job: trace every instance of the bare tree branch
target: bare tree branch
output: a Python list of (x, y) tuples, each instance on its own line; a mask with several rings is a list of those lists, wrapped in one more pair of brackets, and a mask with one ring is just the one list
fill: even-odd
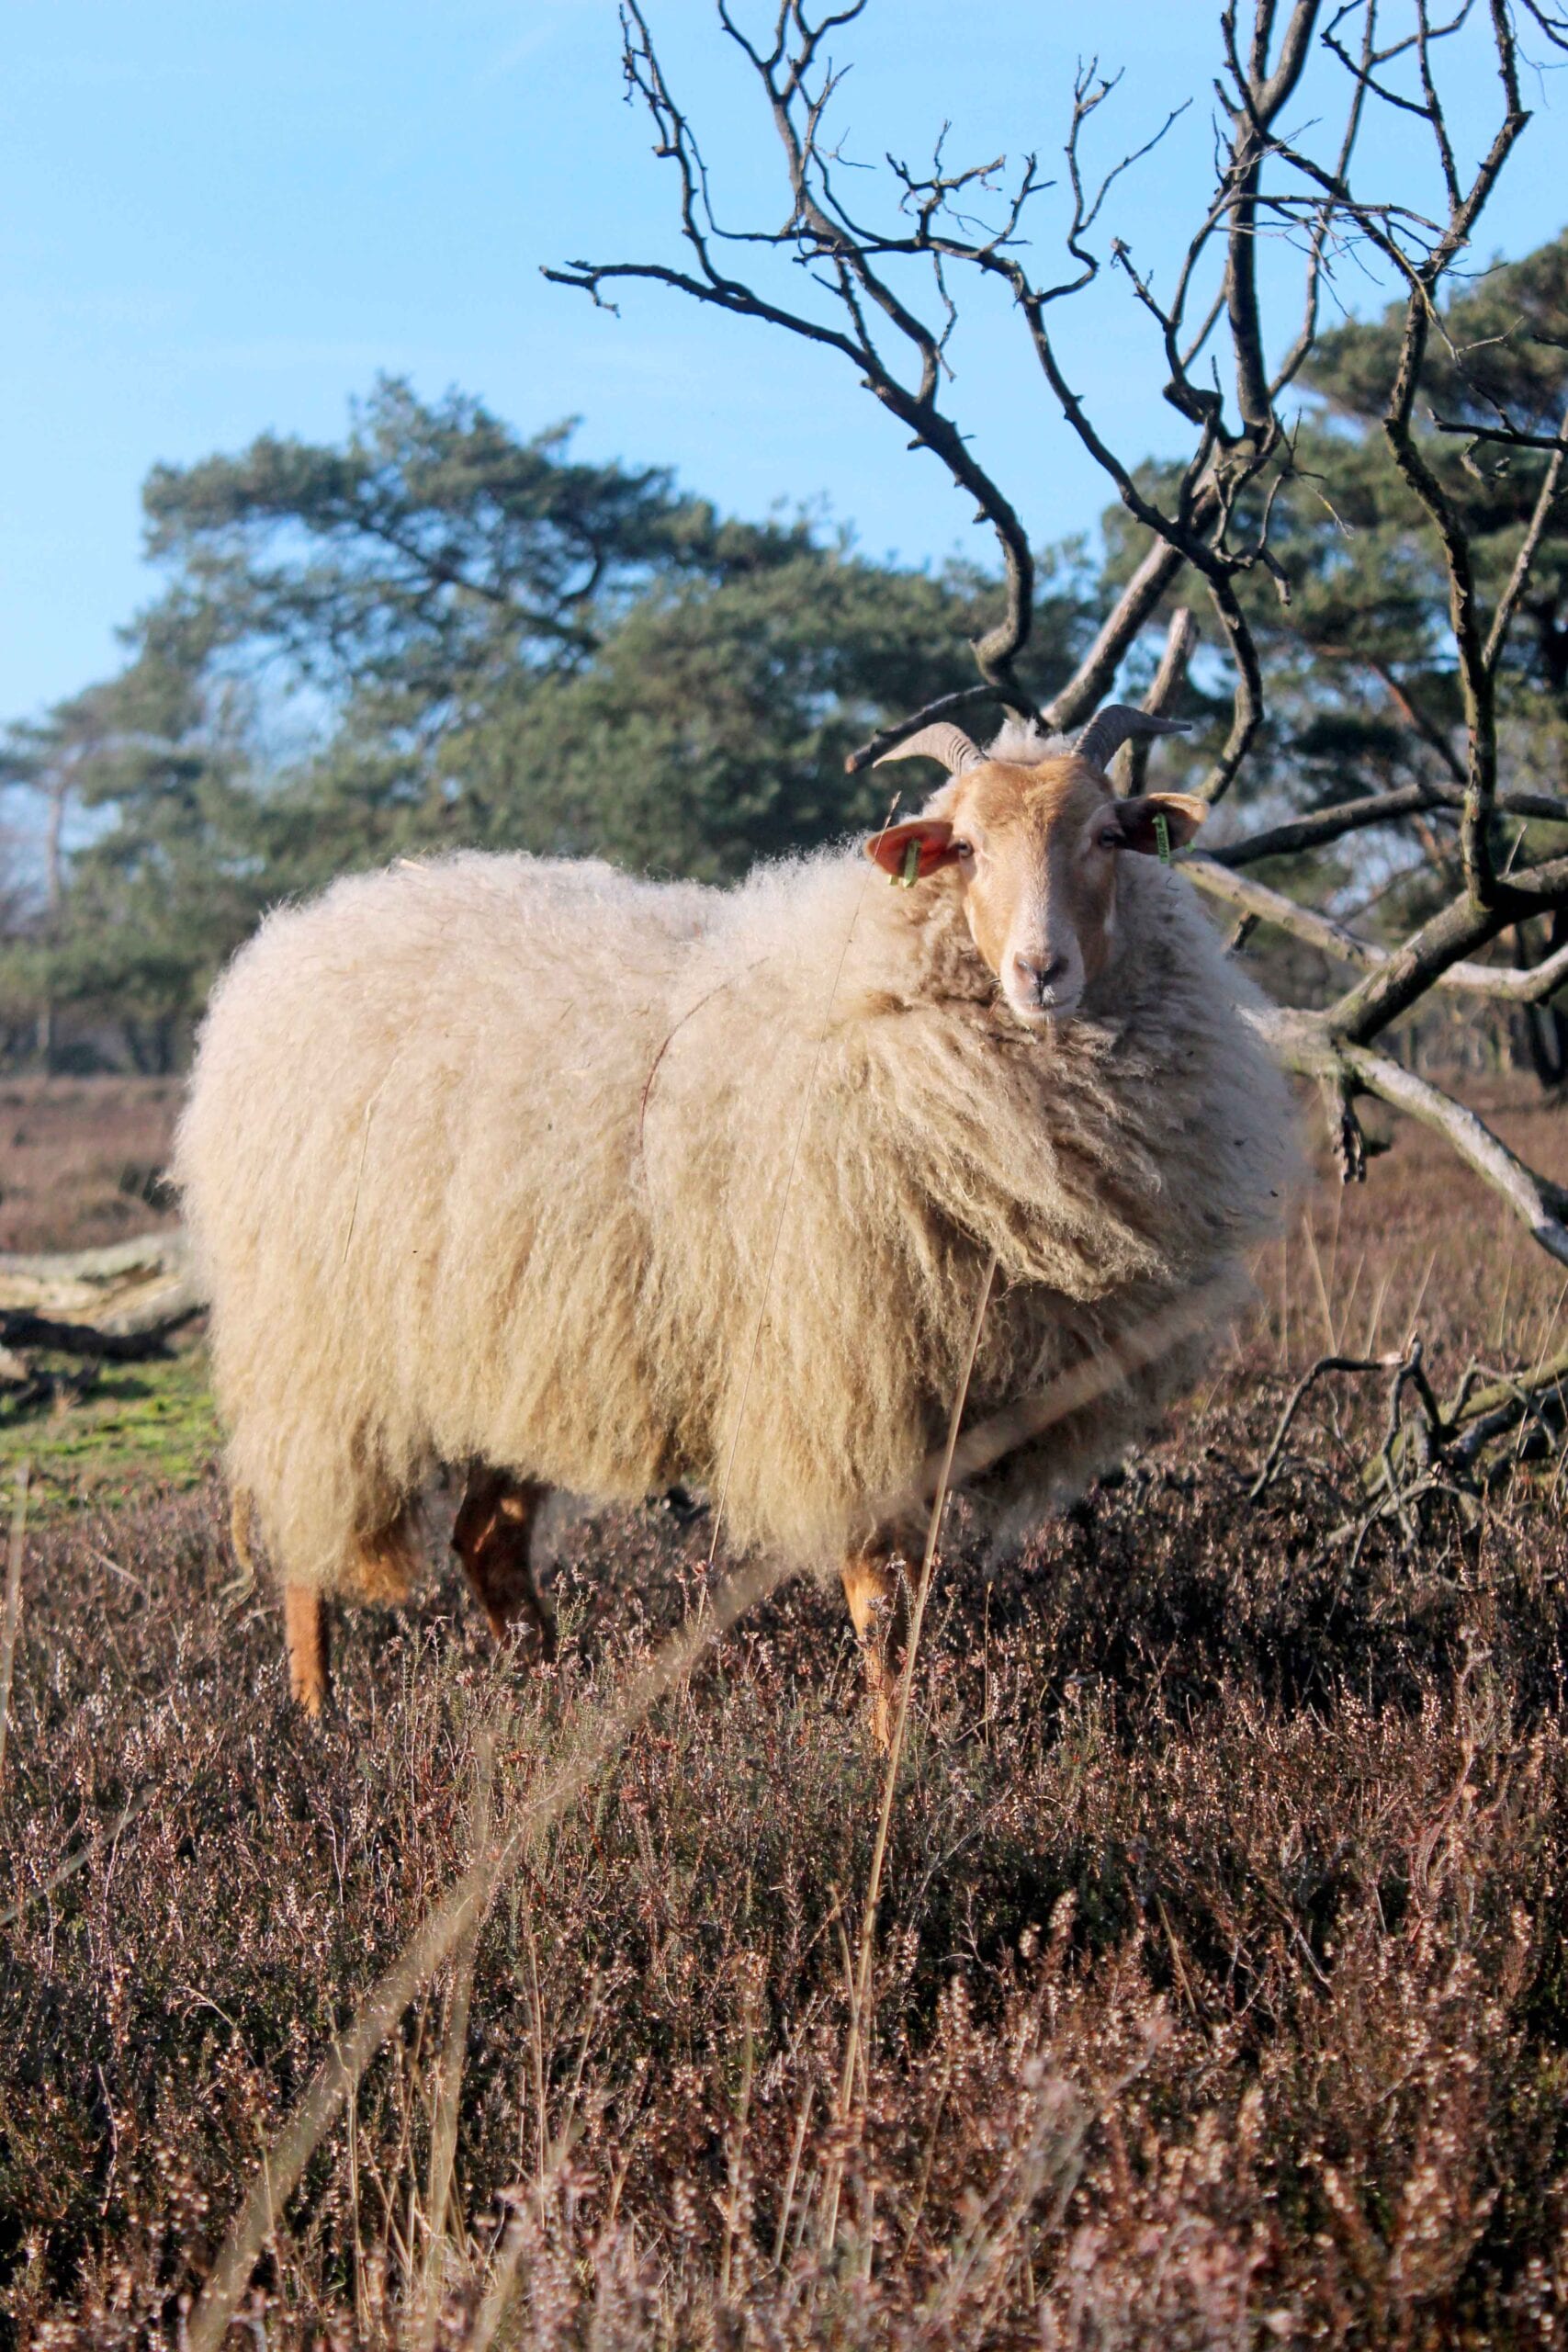
[(1495, 939), (1511, 922), (1543, 907), (1568, 903), (1568, 858), (1560, 858), (1521, 870), (1486, 904), (1467, 892), (1433, 917), (1322, 1017), (1326, 1035), (1338, 1042), (1363, 1044), (1409, 1010), (1450, 968)]
[[(1156, 672), (1142, 706), (1152, 716), (1167, 714), (1181, 690), (1190, 661), (1201, 639), (1195, 617), (1189, 607), (1178, 606), (1171, 612), (1165, 645)], [(1113, 763), (1113, 778), (1119, 790), (1134, 796), (1144, 791), (1153, 739), (1135, 735), (1129, 738)]]
[[(1400, 821), (1423, 813), (1450, 817), (1463, 810), (1463, 792), (1431, 781), (1425, 781), (1382, 794), (1370, 794), (1292, 819), (1215, 848), (1209, 854), (1216, 863), (1236, 870), (1262, 861), (1322, 848), (1353, 833)], [(1541, 822), (1568, 824), (1568, 801), (1540, 794), (1508, 791), (1496, 796), (1498, 811)]]
[[(1336, 919), (1227, 868), (1204, 854), (1188, 851), (1181, 855), (1180, 865), (1208, 895), (1217, 898), (1365, 972), (1383, 972), (1395, 961), (1395, 952), (1382, 944), (1362, 940)], [(1494, 967), (1461, 959), (1435, 972), (1431, 985), (1457, 992), (1519, 1005), (1545, 1002), (1568, 982), (1568, 949), (1563, 947), (1535, 967)]]
[[(802, 261), (824, 263), (848, 324), (839, 327), (773, 301), (716, 266), (714, 244), (736, 233), (718, 231), (708, 199), (706, 172), (690, 124), (670, 93), (638, 0), (624, 0), (623, 67), (629, 93), (642, 97), (655, 127), (655, 153), (672, 164), (679, 180), (682, 233), (696, 262), (695, 272), (651, 263), (575, 263), (542, 273), (551, 281), (578, 288), (601, 303), (605, 285), (638, 278), (668, 285), (708, 305), (784, 329), (848, 357), (875, 397), (908, 428), (915, 443), (937, 456), (996, 533), (1003, 561), (1007, 606), (1000, 620), (974, 643), (976, 662), (987, 684), (1017, 691), (1012, 666), (1028, 638), (1032, 618), (1033, 561), (1026, 533), (1010, 502), (972, 454), (967, 440), (937, 403), (946, 329), (935, 330), (905, 304), (873, 264), (878, 253), (919, 249), (919, 239), (873, 240), (857, 237), (843, 219), (834, 219), (820, 199), (819, 125), (833, 86), (831, 72), (813, 89), (808, 81), (826, 32), (854, 21), (865, 0), (811, 25), (801, 0), (783, 0), (773, 49), (765, 53), (746, 41), (725, 11), (722, 21), (758, 72), (785, 157), (792, 192), (792, 214), (782, 231), (747, 232), (739, 242), (788, 248)], [(911, 385), (885, 359), (869, 324), (869, 311), (877, 311), (906, 345), (919, 379)], [(1030, 159), (1009, 214), (1010, 225), (1039, 186)]]
[[(1568, 823), (1568, 797), (1501, 786), (1497, 695), (1510, 629), (1529, 603), (1568, 469), (1568, 435), (1432, 420), (1437, 432), (1548, 453), (1550, 461), (1495, 608), (1483, 614), (1469, 522), (1416, 420), (1434, 337), (1466, 380), (1449, 340), (1445, 300), (1529, 117), (1520, 99), (1517, 17), (1568, 52), (1568, 18), (1546, 0), (1463, 0), (1444, 17), (1411, 0), (1390, 38), (1377, 0), (1346, 0), (1322, 27), (1322, 0), (1222, 0), (1214, 173), (1167, 296), (1103, 221), (1110, 190), (1175, 119), (1097, 176), (1086, 156), (1115, 80), (1091, 63), (1075, 77), (1064, 147), (1064, 255), (1054, 277), (1029, 255), (1024, 221), (1044, 187), (1033, 156), (950, 167), (940, 141), (929, 168), (888, 157), (897, 219), (874, 225), (824, 125), (840, 78), (823, 44), (860, 15), (864, 0), (814, 19), (802, 0), (777, 0), (769, 38), (744, 36), (725, 0), (720, 19), (754, 74), (784, 162), (789, 209), (782, 229), (719, 229), (695, 136), (667, 89), (639, 0), (626, 0), (623, 67), (675, 175), (687, 265), (582, 262), (550, 275), (601, 300), (616, 280), (649, 279), (835, 351), (974, 502), (1002, 552), (1004, 613), (975, 647), (981, 682), (881, 730), (848, 760), (854, 772), (933, 720), (991, 702), (1026, 710), (1014, 671), (1032, 618), (1033, 572), (1021, 522), (943, 403), (964, 277), (1007, 290), (1050, 399), (1148, 542), (1077, 670), (1039, 715), (1056, 730), (1082, 724), (1190, 572), (1212, 605), (1230, 675), (1230, 723), (1201, 789), (1216, 802), (1241, 775), (1267, 726), (1266, 675), (1244, 590), (1247, 574), (1266, 574), (1282, 603), (1292, 583), (1269, 530), (1294, 468), (1294, 433), (1280, 404), (1314, 350), (1325, 288), (1343, 255), (1366, 256), (1401, 289), (1399, 348), (1380, 414), (1388, 452), (1440, 557), (1462, 725), (1445, 727), (1375, 646), (1314, 647), (1377, 678), (1416, 740), (1408, 785), (1343, 796), (1335, 805), (1263, 825), (1185, 865), (1202, 889), (1351, 967), (1353, 983), (1324, 1012), (1280, 1010), (1269, 1025), (1284, 1059), (1322, 1086), (1347, 1177), (1365, 1171), (1355, 1099), (1374, 1094), (1439, 1131), (1552, 1254), (1568, 1261), (1568, 1194), (1532, 1173), (1470, 1112), (1371, 1042), (1431, 994), (1529, 1010), (1568, 985), (1568, 943), (1531, 968), (1484, 960), (1502, 933), (1540, 911), (1568, 909), (1568, 855), (1518, 865), (1528, 822)], [(1095, 281), (1109, 260), (1156, 335), (1166, 400), (1193, 428), (1185, 460), (1161, 477), (1128, 459), (1091, 413), (1055, 331), (1061, 306)], [(1309, 854), (1382, 826), (1401, 826), (1446, 890), (1455, 845), (1464, 888), (1398, 944), (1367, 941), (1332, 913), (1267, 888), (1244, 870), (1262, 860)], [(1500, 97), (1482, 161), (1467, 169), (1450, 128), (1444, 83), (1472, 65), (1457, 35), (1488, 27)], [(1418, 209), (1407, 184), (1368, 189), (1369, 120), (1382, 108), (1398, 119), (1403, 169), (1413, 133), (1429, 141), (1438, 217)], [(1267, 321), (1258, 245), (1269, 234), (1302, 256), (1301, 304), (1282, 338)], [(1345, 96), (1318, 152), (1284, 119), (1302, 100), (1314, 53)], [(738, 249), (796, 264), (814, 293), (797, 306), (736, 277), (728, 259)], [(1195, 632), (1185, 605), (1172, 616), (1150, 708), (1173, 696), (1191, 660)], [(1523, 820), (1500, 864), (1499, 815)], [(1400, 1359), (1393, 1413), (1419, 1369)], [(931, 299), (910, 294), (922, 271)]]
[(1220, 16), (1221, 33), (1239, 96), (1234, 104), (1222, 88), (1220, 95), (1235, 131), (1227, 193), (1229, 223), (1225, 293), (1236, 371), (1236, 402), (1245, 430), (1259, 448), (1270, 444), (1277, 432), (1257, 289), (1257, 234), (1262, 169), (1274, 122), (1297, 88), (1319, 12), (1318, 0), (1294, 0), (1272, 73), (1269, 67), (1273, 6), (1256, 7), (1249, 63), (1244, 70), (1237, 51), (1235, 0), (1226, 0)]
[(1242, 767), (1263, 722), (1264, 696), (1261, 666), (1253, 637), (1230, 580), (1212, 578), (1208, 583), (1210, 597), (1227, 639), (1236, 671), (1232, 722), (1223, 749), (1198, 787), (1200, 796), (1213, 805), (1224, 796)]
[(1551, 1256), (1568, 1265), (1568, 1191), (1534, 1172), (1495, 1136), (1478, 1115), (1390, 1057), (1354, 1046), (1347, 1050), (1344, 1059), (1362, 1089), (1442, 1134), (1460, 1157), (1499, 1195)]
[(1555, 435), (1543, 435), (1506, 424), (1494, 426), (1441, 418), (1434, 413), (1429, 413), (1428, 421), (1437, 431), (1449, 435), (1462, 436), (1476, 444), (1485, 443), (1562, 454), (1568, 447), (1568, 433), (1562, 430)]
[(1458, 1156), (1496, 1193), (1551, 1256), (1568, 1265), (1568, 1190), (1535, 1174), (1500, 1140), (1476, 1114), (1388, 1057), (1357, 1046), (1335, 1046), (1310, 1015), (1281, 1012), (1262, 1016), (1262, 1024), (1273, 1048), (1286, 1067), (1324, 1082), (1348, 1082), (1355, 1091), (1380, 1098), (1443, 1135)]
[(1086, 721), (1108, 695), (1121, 663), (1158, 607), (1160, 602), (1182, 569), (1185, 559), (1179, 549), (1156, 536), (1072, 678), (1048, 703), (1041, 715), (1047, 729), (1067, 730)]
[[(1486, 664), (1470, 543), (1446, 490), (1422, 453), (1411, 427), (1414, 406), (1436, 310), (1436, 290), (1468, 242), (1529, 116), (1519, 100), (1516, 36), (1505, 0), (1493, 0), (1491, 12), (1497, 67), (1506, 106), (1503, 119), (1467, 188), (1460, 185), (1442, 106), (1431, 73), (1432, 29), (1426, 0), (1416, 0), (1424, 115), (1432, 132), (1449, 196), (1449, 219), (1422, 259), (1412, 262), (1396, 237), (1364, 207), (1355, 205), (1340, 174), (1328, 175), (1298, 147), (1281, 142), (1277, 152), (1356, 216), (1360, 226), (1404, 277), (1408, 290), (1400, 358), (1382, 422), (1396, 466), (1438, 533), (1448, 579), (1450, 619), (1457, 654), (1469, 749), (1461, 844), (1467, 887), (1480, 905), (1491, 904), (1497, 887), (1490, 834), (1496, 783), (1495, 708), (1492, 673)], [(1233, 64), (1251, 120), (1263, 129), (1249, 85)]]
[(1481, 658), (1488, 674), (1495, 674), (1504, 650), (1512, 619), (1529, 581), (1558, 498), (1563, 487), (1564, 465), (1568, 458), (1568, 416), (1565, 415), (1562, 434), (1543, 480), (1533, 510), (1504, 593), (1498, 601)]

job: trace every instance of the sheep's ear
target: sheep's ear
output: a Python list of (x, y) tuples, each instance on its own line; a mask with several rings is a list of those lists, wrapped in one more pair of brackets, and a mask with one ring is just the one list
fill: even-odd
[[(1179, 849), (1190, 842), (1209, 813), (1208, 804), (1195, 796), (1171, 793), (1133, 797), (1115, 802), (1115, 811), (1125, 847), (1145, 854), (1158, 854), (1163, 848)], [(1161, 843), (1159, 820), (1164, 819), (1166, 840)]]
[(911, 883), (924, 878), (957, 858), (951, 823), (943, 819), (924, 817), (888, 828), (872, 837), (864, 843), (866, 854), (897, 881)]

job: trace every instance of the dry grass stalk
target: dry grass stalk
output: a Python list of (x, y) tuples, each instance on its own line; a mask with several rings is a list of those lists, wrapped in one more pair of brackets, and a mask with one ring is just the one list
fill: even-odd
[(187, 2352), (219, 2352), (258, 2257), (274, 2231), (275, 2216), (291, 2195), (314, 2152), (396, 2022), (467, 1933), (480, 1922), (495, 1894), (522, 1861), (531, 1843), (567, 1810), (656, 1702), (683, 1680), (699, 1655), (783, 1578), (782, 1566), (756, 1564), (732, 1575), (660, 1646), (645, 1668), (628, 1680), (615, 1704), (599, 1711), (582, 1726), (574, 1750), (540, 1795), (529, 1801), (502, 1841), (471, 1866), (381, 1976), (316, 2075), (306, 2096), (270, 2148), (221, 2248), (190, 2319)]
[[(949, 1462), (945, 1451), (929, 1456), (917, 1485), (918, 1498), (932, 1497), (941, 1483), (960, 1487), (1064, 1419), (1083, 1408), (1198, 1332), (1212, 1329), (1227, 1305), (1239, 1310), (1243, 1301), (1234, 1283), (1221, 1280), (1152, 1315), (1134, 1331), (1122, 1335), (1113, 1347), (1101, 1348), (1053, 1380), (1047, 1386), (976, 1424), (957, 1440)], [(890, 1498), (888, 1514), (913, 1498)]]
[(756, 1986), (749, 1969), (743, 1996), (742, 2075), (727, 2160), (727, 2191), (724, 2206), (724, 2230), (719, 2271), (719, 2294), (722, 2301), (730, 2300), (735, 2248), (741, 2224), (746, 2180), (746, 2146), (753, 2079), (756, 2034)]
[[(610, 1704), (580, 1726), (573, 1750), (541, 1794), (529, 1800), (502, 1842), (466, 1872), (374, 1986), (270, 2150), (225, 2240), (191, 2318), (187, 2352), (218, 2352), (274, 2222), (358, 2079), (402, 2014), (522, 1862), (533, 1842), (568, 1810), (655, 1703), (683, 1682), (704, 1652), (782, 1582), (787, 1571), (778, 1563), (758, 1562), (737, 1571), (703, 1600)], [(995, 1266), (983, 1284), (965, 1368), (937, 1477), (925, 1557), (911, 1623), (862, 1933), (862, 1957), (842, 2081), (852, 2087), (864, 2041), (863, 2011), (870, 1986), (867, 1932), (873, 1937), (894, 1788), (908, 1713), (918, 1641), (942, 1501), (960, 1465), (981, 1466), (1018, 1442), (1010, 1415), (996, 1416), (961, 1442), (958, 1427)], [(1170, 1346), (1175, 1324), (1169, 1312), (1151, 1319), (1134, 1345), (1090, 1357), (1030, 1401), (1024, 1418), (1025, 1434), (1035, 1434), (1116, 1385), (1145, 1357)], [(838, 2192), (830, 2178), (823, 2210), (833, 2213), (825, 2244), (836, 2233)], [(1194, 1329), (1212, 1317), (1213, 1299), (1189, 1305)]]
[(598, 2014), (599, 1987), (596, 1982), (592, 1989), (572, 2080), (560, 2131), (548, 2142), (540, 2108), (541, 2157), (537, 2181), (531, 2197), (521, 2191), (509, 2199), (512, 2211), (491, 2256), (484, 2294), (466, 2341), (466, 2352), (487, 2352), (508, 2314), (522, 2263), (542, 2233), (550, 2199), (570, 2160), (578, 2137), (580, 2103), (587, 2056)]
[(513, 2209), (493, 2255), (486, 2290), (468, 2341), (468, 2352), (488, 2352), (504, 2318), (529, 2236), (529, 2221), (525, 2209), (520, 2206)]
[[(475, 1962), (483, 1916), (477, 1908), (457, 1942), (453, 1957), (451, 1986), (436, 2078), (428, 2177), (426, 2244), (422, 2308), (414, 2341), (420, 2352), (427, 2352), (435, 2340), (440, 2312), (444, 2264), (453, 2198), (453, 2177)], [(494, 1753), (492, 1737), (482, 1735), (476, 1758), (473, 1807), (473, 1849), (476, 1868), (482, 1865), (491, 1838)]]
[(542, 2198), (545, 2187), (548, 2152), (546, 2062), (537, 1947), (532, 1915), (532, 1904), (525, 1869), (520, 1879), (521, 1916), (528, 1968), (529, 2044), (534, 2092), (536, 2183)]
[(21, 1577), (31, 1461), (24, 1460), (17, 1472), (9, 1537), (3, 1629), (0, 1633), (0, 1783), (3, 1785), (15, 1657), (21, 1608)]
[(801, 2097), (793, 2136), (773, 2251), (773, 2261), (775, 2271), (782, 2267), (788, 2241), (788, 2232), (806, 2137), (816, 2097), (817, 2086), (815, 2080), (808, 2076)]
[(988, 1258), (976, 1305), (962, 1373), (952, 1408), (945, 1446), (931, 1505), (923, 1558), (910, 1611), (905, 1657), (883, 1781), (881, 1804), (863, 1900), (857, 1964), (839, 2098), (840, 2137), (824, 2196), (821, 2245), (826, 2256), (836, 2241), (843, 2162), (843, 2139), (852, 2110), (856, 2071), (872, 2001), (876, 1921), (897, 1779), (907, 1729), (919, 1639), (932, 1580), (942, 1521), (975, 1360), (998, 1269), (998, 1254), (993, 1250)]

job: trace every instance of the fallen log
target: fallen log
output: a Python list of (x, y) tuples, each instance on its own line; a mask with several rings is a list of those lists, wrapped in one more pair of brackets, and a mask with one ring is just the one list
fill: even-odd
[(134, 1331), (108, 1329), (81, 1321), (46, 1317), (28, 1310), (0, 1310), (0, 1351), (39, 1350), (112, 1362), (144, 1361), (171, 1355), (166, 1334), (198, 1310), (193, 1304), (176, 1315), (161, 1318), (154, 1326)]
[[(101, 1355), (113, 1352), (112, 1343), (160, 1336), (191, 1317), (205, 1303), (190, 1270), (188, 1246), (182, 1232), (175, 1228), (101, 1248), (58, 1254), (0, 1254), (0, 1317), (30, 1316), (54, 1327), (94, 1333)], [(12, 1338), (10, 1344), (65, 1347), (64, 1340)]]

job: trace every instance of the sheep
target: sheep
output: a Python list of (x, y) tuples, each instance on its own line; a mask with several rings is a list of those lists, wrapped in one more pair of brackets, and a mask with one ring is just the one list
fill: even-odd
[[(722, 1491), (729, 1540), (843, 1580), (880, 1731), (886, 1729), (910, 1528), (879, 1505), (910, 1487), (951, 1408), (985, 1264), (999, 1261), (969, 1391), (973, 1417), (1000, 1408), (1227, 1274), (1275, 1227), (1292, 1161), (1290, 1098), (1247, 1014), (1251, 995), (1167, 852), (1191, 838), (1204, 804), (1175, 793), (1117, 799), (1104, 771), (1121, 741), (1169, 725), (1112, 706), (1070, 747), (1012, 723), (985, 752), (952, 726), (927, 727), (888, 757), (939, 757), (950, 774), (918, 815), (856, 844), (760, 867), (733, 890), (632, 879), (600, 863), (464, 853), (339, 880), (313, 902), (275, 910), (226, 971), (208, 1010), (176, 1147), (176, 1173), (210, 1300), (214, 1375), (237, 1514), (258, 1530), (283, 1581), (293, 1692), (312, 1713), (326, 1691), (322, 1596), (398, 1597), (414, 1556), (415, 1498), (435, 1465), (471, 1465), (453, 1543), (497, 1633), (528, 1616), (547, 1648), (554, 1627), (528, 1562), (530, 1523), (549, 1489), (634, 1501), (677, 1480)], [(1225, 1314), (1209, 1319), (1013, 1458), (1006, 1508), (1038, 1518), (1121, 1456), (1198, 1370)]]

